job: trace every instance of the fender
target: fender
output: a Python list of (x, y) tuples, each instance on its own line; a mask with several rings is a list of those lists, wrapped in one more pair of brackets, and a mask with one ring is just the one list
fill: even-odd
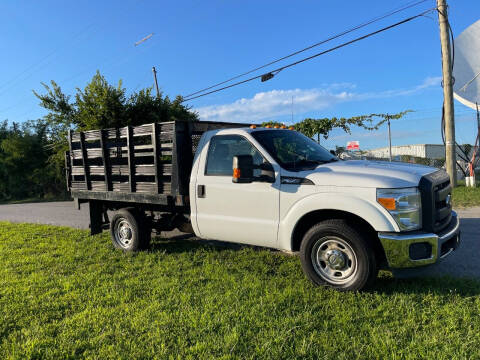
[[(288, 210), (281, 220), (279, 226), (278, 248), (291, 251), (292, 247), (292, 236), (296, 225), (303, 216), (311, 212), (321, 210), (339, 210), (359, 216), (371, 225), (376, 231), (389, 232), (399, 232), (400, 230), (395, 221), (385, 209), (375, 202), (364, 199), (372, 197), (370, 196), (361, 198), (354, 195), (334, 192), (324, 193), (316, 193), (303, 198), (298, 201), (292, 206)], [(364, 196), (367, 189), (358, 189)], [(353, 193), (353, 188), (349, 190)]]

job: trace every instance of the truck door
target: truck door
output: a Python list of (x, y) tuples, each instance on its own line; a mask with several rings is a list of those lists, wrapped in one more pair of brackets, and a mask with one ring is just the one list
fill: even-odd
[[(255, 181), (251, 183), (239, 184), (232, 182), (232, 163), (234, 155), (253, 155), (254, 164), (258, 165), (267, 161), (248, 139), (239, 135), (216, 135), (210, 139), (208, 150), (202, 153), (203, 158), (197, 174), (196, 193), (196, 214), (198, 227), (202, 237), (212, 239), (270, 247), (276, 247), (279, 216), (279, 176), (276, 176), (275, 183)], [(255, 170), (254, 176), (258, 176), (261, 170)]]

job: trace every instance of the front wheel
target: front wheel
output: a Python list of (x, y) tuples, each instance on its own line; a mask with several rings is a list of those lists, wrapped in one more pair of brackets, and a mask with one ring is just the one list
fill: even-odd
[(326, 285), (342, 291), (359, 291), (369, 286), (374, 282), (378, 272), (374, 251), (367, 241), (353, 228), (344, 220), (337, 219), (323, 221), (312, 227), (305, 235), (301, 244), (300, 255), (303, 271), (317, 285)]

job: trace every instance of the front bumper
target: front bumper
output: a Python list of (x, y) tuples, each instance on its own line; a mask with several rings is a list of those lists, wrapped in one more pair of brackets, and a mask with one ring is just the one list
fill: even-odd
[(459, 246), (460, 240), (460, 226), (459, 219), (456, 213), (452, 210), (452, 218), (448, 227), (437, 234), (418, 231), (406, 233), (386, 233), (380, 232), (378, 235), (386, 256), (389, 268), (402, 268), (415, 267), (434, 263), (450, 254)]

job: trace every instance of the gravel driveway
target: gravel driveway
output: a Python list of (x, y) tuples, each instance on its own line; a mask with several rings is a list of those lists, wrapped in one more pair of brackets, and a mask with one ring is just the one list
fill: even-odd
[[(420, 276), (434, 276), (447, 274), (456, 277), (473, 277), (480, 278), (480, 207), (474, 207), (465, 209), (457, 209), (461, 219), (462, 244), (458, 250), (442, 261), (431, 266), (420, 268), (403, 270), (395, 275), (403, 277)], [(88, 229), (89, 220), (88, 213), (88, 207), (84, 204), (80, 211), (74, 209), (73, 202), (49, 202), (47, 203), (39, 203), (0, 205), (0, 220), (4, 220), (14, 222), (24, 222), (68, 226), (81, 229)]]

